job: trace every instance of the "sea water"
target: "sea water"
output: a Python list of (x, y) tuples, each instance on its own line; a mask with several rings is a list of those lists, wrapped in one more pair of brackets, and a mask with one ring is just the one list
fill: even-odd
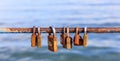
[[(35, 26), (40, 27), (50, 27), (48, 26), (61, 27), (65, 26), (74, 27), (78, 26), (81, 27), (119, 27), (120, 25), (120, 1), (118, 0), (0, 0), (0, 27), (31, 27)], [(9, 33), (11, 34), (6, 33), (8, 34), (0, 34), (0, 61), (114, 61), (120, 61), (120, 33), (91, 33), (87, 34), (89, 35), (88, 47), (84, 48), (81, 46), (72, 46), (74, 47), (70, 50), (68, 50), (64, 49), (60, 43), (60, 33), (57, 34), (57, 38), (59, 43), (59, 48), (58, 52), (54, 53), (48, 50), (47, 43), (47, 38), (48, 34), (46, 33), (42, 33), (42, 48), (31, 48), (30, 42), (31, 33), (19, 33), (15, 34)], [(69, 34), (73, 37), (74, 37), (74, 33)], [(81, 36), (83, 36), (83, 33), (80, 33)]]

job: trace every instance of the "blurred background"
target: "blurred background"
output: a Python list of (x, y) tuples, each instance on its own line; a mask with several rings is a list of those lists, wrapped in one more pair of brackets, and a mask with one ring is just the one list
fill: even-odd
[[(0, 27), (31, 27), (35, 26), (40, 27), (50, 27), (48, 26), (60, 27), (67, 26), (74, 27), (78, 26), (83, 27), (87, 26), (90, 27), (120, 27), (120, 0), (0, 0)], [(27, 33), (28, 34), (24, 33), (15, 34), (9, 33), (11, 34), (0, 34), (0, 61), (111, 61), (115, 60), (116, 61), (120, 61), (120, 38), (120, 34), (118, 33), (100, 33), (102, 34), (90, 33), (89, 36), (89, 43), (87, 48), (83, 48), (82, 46), (76, 47), (75, 45), (71, 50), (67, 50), (63, 48), (59, 42), (59, 51), (56, 53), (51, 52), (48, 50), (47, 43), (47, 33), (43, 34), (42, 32), (42, 39), (43, 37), (42, 44), (42, 48), (31, 48), (31, 39), (30, 41), (31, 34)], [(60, 40), (60, 34), (57, 34), (58, 41), (61, 41)], [(72, 38), (74, 35), (72, 32), (71, 34)], [(82, 36), (83, 36), (82, 32), (81, 35)]]

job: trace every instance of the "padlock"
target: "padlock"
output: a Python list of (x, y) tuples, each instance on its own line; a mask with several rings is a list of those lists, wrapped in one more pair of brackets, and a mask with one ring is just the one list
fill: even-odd
[(52, 29), (53, 33), (54, 34), (49, 33), (48, 38), (48, 48), (50, 51), (57, 52), (58, 50), (58, 44), (56, 34), (55, 28), (51, 27), (49, 28)]
[(64, 27), (63, 30), (62, 34), (60, 36), (60, 41), (63, 47), (64, 49), (65, 47), (65, 39), (67, 35), (66, 34), (66, 30), (65, 32), (66, 27)]
[(80, 46), (84, 45), (83, 44), (83, 39), (80, 35), (80, 40), (79, 38), (80, 42)]
[(48, 49), (51, 50), (53, 49), (52, 45), (54, 44), (52, 43), (53, 35), (50, 33), (49, 33), (48, 38)]
[(87, 31), (87, 27), (85, 27), (84, 30), (83, 42), (83, 46), (86, 47), (87, 47), (88, 43), (88, 36)]
[(67, 35), (65, 40), (65, 44), (66, 48), (65, 46), (66, 49), (71, 49), (72, 47), (72, 37), (70, 37), (69, 31), (69, 27), (67, 27)]
[(79, 27), (76, 27), (76, 32), (74, 38), (74, 45), (77, 46), (83, 45), (83, 40), (81, 36), (79, 34)]
[(36, 45), (36, 27), (34, 25), (33, 28), (31, 38), (31, 47), (36, 47), (37, 43)]
[(40, 28), (36, 29), (38, 30), (37, 37), (37, 47), (40, 48), (42, 47), (42, 38), (40, 30)]

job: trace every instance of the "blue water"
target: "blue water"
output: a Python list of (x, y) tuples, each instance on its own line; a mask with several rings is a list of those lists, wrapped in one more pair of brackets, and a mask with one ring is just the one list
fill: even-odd
[[(120, 1), (118, 0), (0, 0), (0, 27), (30, 27), (34, 26), (47, 27), (51, 26), (58, 27), (68, 26), (73, 27), (79, 26), (82, 27), (88, 26), (89, 27), (120, 27)], [(119, 48), (120, 42), (119, 43), (120, 38), (120, 34), (118, 33), (105, 33), (101, 34), (91, 33), (89, 35), (89, 43), (87, 48), (79, 47), (75, 47), (74, 45), (73, 49), (69, 50), (67, 50), (61, 47), (61, 45), (59, 42), (59, 51), (56, 53), (50, 52), (47, 47), (47, 34), (42, 34), (43, 41), (42, 46), (44, 46), (40, 49), (41, 48), (31, 48), (30, 45), (30, 40), (31, 34), (28, 34), (22, 33), (20, 34), (0, 34), (0, 61), (111, 61), (115, 60), (116, 61), (120, 61), (120, 46)], [(60, 34), (57, 34), (58, 40), (59, 41)], [(71, 33), (72, 38), (75, 35)]]

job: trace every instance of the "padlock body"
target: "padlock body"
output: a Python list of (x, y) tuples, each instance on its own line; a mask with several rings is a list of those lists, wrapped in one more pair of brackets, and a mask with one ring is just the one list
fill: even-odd
[(87, 47), (88, 43), (88, 35), (86, 34), (84, 34), (83, 39), (83, 46), (86, 47)]
[(57, 52), (58, 50), (58, 45), (57, 47), (58, 42), (57, 44), (57, 38), (55, 36), (51, 35), (49, 35), (48, 38), (48, 48), (50, 51)]
[(83, 44), (83, 38), (80, 36), (79, 42), (82, 47)]
[(75, 46), (79, 46), (83, 45), (83, 41), (82, 37), (78, 34), (79, 35), (75, 35), (74, 40), (74, 44)]
[(31, 37), (31, 47), (36, 47), (37, 43), (36, 45), (36, 34), (34, 32)]
[(80, 36), (79, 35), (75, 35), (74, 40), (74, 44), (75, 46), (79, 46), (80, 44)]
[(60, 36), (62, 46), (63, 46), (64, 49), (65, 47), (65, 42), (66, 34), (61, 34), (61, 38)]
[(37, 47), (40, 48), (42, 47), (42, 37), (39, 33), (37, 36)]
[(67, 41), (65, 43), (66, 47), (64, 48), (68, 49), (71, 49), (72, 47), (72, 38), (69, 36), (67, 36), (65, 41)]

